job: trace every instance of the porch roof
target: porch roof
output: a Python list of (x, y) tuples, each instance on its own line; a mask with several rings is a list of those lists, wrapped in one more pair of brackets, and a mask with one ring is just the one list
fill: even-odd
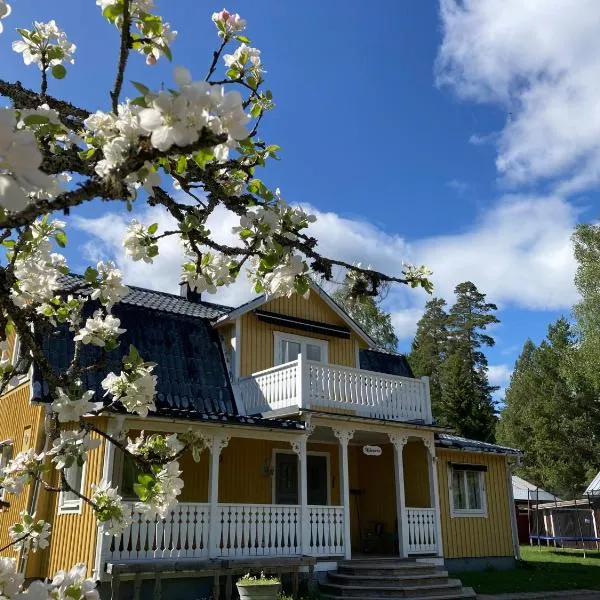
[(500, 445), (466, 438), (446, 433), (436, 433), (436, 446), (473, 452), (483, 452), (516, 456), (523, 456), (521, 450)]

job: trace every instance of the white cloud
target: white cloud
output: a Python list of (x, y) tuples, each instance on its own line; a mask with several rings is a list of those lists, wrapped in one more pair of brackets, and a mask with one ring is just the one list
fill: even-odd
[(506, 387), (510, 381), (510, 377), (512, 373), (512, 369), (509, 365), (505, 364), (500, 364), (496, 365), (489, 365), (488, 370), (488, 378), (491, 385), (498, 386), (502, 388)]
[[(331, 212), (324, 213), (314, 210), (317, 220), (310, 232), (320, 241), (319, 250), (325, 255), (350, 262), (359, 261), (390, 274), (400, 275), (403, 260), (430, 266), (434, 272), (435, 294), (451, 301), (455, 284), (469, 279), (488, 295), (489, 300), (500, 304), (539, 310), (567, 308), (577, 299), (572, 282), (575, 268), (569, 239), (577, 215), (567, 202), (557, 198), (512, 196), (503, 199), (464, 232), (450, 236), (437, 236), (408, 242), (399, 235), (386, 233), (363, 220), (345, 218)], [(181, 261), (181, 249), (174, 237), (162, 240), (160, 254), (154, 266), (133, 262), (125, 256), (120, 243), (129, 217), (110, 214), (98, 219), (76, 219), (75, 225), (94, 236), (87, 244), (87, 252), (99, 253), (117, 259), (129, 284), (177, 292)], [(394, 325), (400, 338), (407, 339), (412, 337), (428, 296), (422, 291), (394, 285), (383, 306), (392, 313)], [(241, 303), (253, 295), (248, 284), (243, 279), (210, 299), (232, 305)], [(217, 213), (209, 227), (220, 240), (231, 239), (230, 228), (237, 223), (237, 218), (223, 210)], [(158, 222), (160, 231), (172, 228), (171, 218), (156, 207), (136, 216), (146, 223)]]
[(598, 84), (600, 78), (600, 3), (596, 0), (547, 1), (541, 0), (440, 0), (440, 14), (443, 30), (443, 39), (439, 50), (436, 71), (438, 85), (449, 85), (460, 97), (484, 103), (497, 103), (507, 112), (507, 121), (496, 142), (498, 150), (497, 167), (512, 182), (554, 181), (556, 193), (569, 194), (595, 186), (600, 182), (600, 112), (598, 108)]

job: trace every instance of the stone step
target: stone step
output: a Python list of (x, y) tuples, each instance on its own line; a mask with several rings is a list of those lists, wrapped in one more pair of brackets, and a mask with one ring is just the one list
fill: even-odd
[(414, 574), (408, 573), (404, 573), (395, 576), (385, 575), (374, 575), (363, 573), (356, 575), (337, 572), (328, 572), (328, 578), (329, 582), (341, 585), (361, 585), (396, 586), (406, 586), (435, 583), (448, 578), (448, 572), (443, 570), (437, 570), (430, 573), (418, 573)]
[(375, 576), (379, 576), (392, 577), (396, 576), (401, 577), (407, 574), (421, 574), (425, 576), (436, 573), (438, 568), (434, 565), (413, 562), (401, 563), (396, 562), (387, 564), (383, 563), (375, 564), (361, 564), (339, 563), (337, 572), (350, 575), (358, 575), (365, 574)]
[[(476, 600), (476, 595), (472, 588), (463, 588), (455, 592), (442, 594), (434, 596), (429, 596), (409, 595), (403, 597), (407, 600)], [(334, 595), (326, 593), (324, 593), (319, 597), (323, 600), (346, 600), (347, 597)], [(369, 600), (389, 600), (389, 596), (368, 596)]]
[(334, 583), (327, 583), (320, 586), (323, 593), (345, 598), (373, 598), (377, 597), (394, 598), (411, 598), (415, 596), (422, 597), (440, 596), (442, 594), (451, 594), (460, 592), (463, 589), (460, 580), (454, 579), (445, 579), (440, 582), (430, 583), (414, 582), (413, 585), (388, 585), (384, 586), (371, 583), (367, 585), (342, 585)]

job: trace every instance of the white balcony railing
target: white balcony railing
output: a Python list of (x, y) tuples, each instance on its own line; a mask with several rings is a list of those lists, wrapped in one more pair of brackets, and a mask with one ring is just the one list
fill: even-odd
[(216, 512), (218, 525), (215, 529), (216, 540), (210, 541), (210, 505), (205, 503), (180, 503), (171, 510), (165, 519), (156, 518), (148, 519), (135, 510), (135, 504), (131, 503), (131, 523), (122, 535), (113, 537), (104, 557), (105, 561), (135, 561), (153, 559), (205, 558), (240, 558), (256, 556), (286, 556), (302, 554), (302, 534), (307, 536), (306, 549), (311, 556), (335, 556), (344, 554), (343, 525), (344, 509), (340, 506), (308, 506), (306, 524), (301, 517), (301, 507), (296, 505), (218, 503)]
[(428, 380), (402, 377), (358, 369), (300, 359), (243, 378), (238, 381), (239, 389), (247, 414), (254, 414), (293, 407), (342, 411), (361, 416), (388, 420), (432, 422)]
[(408, 534), (408, 554), (426, 554), (435, 553), (437, 549), (436, 536), (436, 510), (433, 508), (407, 508)]

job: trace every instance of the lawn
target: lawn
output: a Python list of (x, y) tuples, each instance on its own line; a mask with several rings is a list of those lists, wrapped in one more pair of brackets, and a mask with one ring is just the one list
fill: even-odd
[(587, 551), (584, 559), (582, 550), (575, 550), (547, 547), (539, 547), (521, 546), (522, 561), (517, 568), (509, 571), (490, 570), (482, 572), (466, 572), (455, 575), (467, 586), (473, 587), (476, 592), (484, 594), (579, 589), (600, 589), (600, 551)]

